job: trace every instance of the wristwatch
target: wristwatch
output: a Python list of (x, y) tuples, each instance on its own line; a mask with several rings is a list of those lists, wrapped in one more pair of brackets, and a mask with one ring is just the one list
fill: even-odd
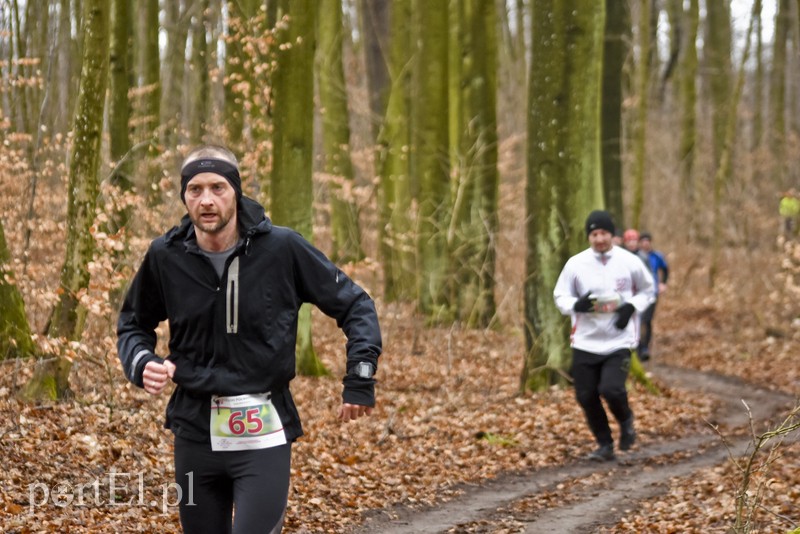
[(348, 373), (348, 375), (357, 376), (361, 378), (369, 379), (373, 377), (375, 371), (373, 366), (371, 363), (362, 361), (356, 364)]

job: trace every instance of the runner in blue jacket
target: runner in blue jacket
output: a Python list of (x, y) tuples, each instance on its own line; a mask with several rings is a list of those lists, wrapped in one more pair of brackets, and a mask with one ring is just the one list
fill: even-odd
[(641, 316), (641, 333), (637, 353), (641, 361), (646, 361), (650, 359), (650, 345), (652, 338), (652, 325), (658, 297), (666, 291), (669, 272), (668, 265), (663, 254), (657, 251), (652, 248), (652, 235), (646, 232), (642, 232), (639, 238), (639, 253), (643, 255), (653, 275), (655, 286), (655, 292), (656, 298), (653, 302)]
[[(381, 349), (381, 335), (374, 303), (367, 293), (294, 230), (273, 225), (257, 202), (243, 196), (236, 157), (224, 147), (204, 146), (189, 153), (181, 168), (181, 195), (188, 212), (179, 225), (152, 242), (123, 302), (118, 321), (118, 353), (126, 378), (152, 395), (159, 395), (170, 381), (176, 384), (167, 406), (165, 427), (173, 431), (176, 480), (181, 491), (180, 516), (184, 533), (281, 532), (288, 497), (291, 443), (304, 433), (288, 385), (295, 375), (295, 349), (299, 307), (310, 302), (336, 320), (346, 336), (347, 370), (338, 418), (346, 422), (371, 413), (375, 402), (375, 373)], [(169, 356), (156, 355), (156, 327), (166, 319), (169, 323)]]

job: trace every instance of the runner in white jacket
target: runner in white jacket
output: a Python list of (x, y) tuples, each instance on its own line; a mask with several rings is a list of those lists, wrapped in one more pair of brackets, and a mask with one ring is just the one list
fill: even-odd
[(628, 450), (636, 440), (632, 412), (628, 404), (625, 382), (630, 366), (631, 351), (638, 344), (638, 321), (631, 319), (636, 311), (643, 312), (654, 300), (654, 287), (652, 275), (640, 259), (626, 250), (613, 246), (614, 224), (608, 212), (597, 210), (588, 215), (586, 229), (590, 247), (567, 260), (553, 291), (555, 302), (562, 314), (571, 316), (572, 325), (571, 344), (573, 351), (572, 374), (577, 397), (599, 446), (589, 457), (594, 460), (604, 461), (614, 459), (613, 441), (606, 412), (600, 399), (604, 398), (621, 427), (620, 449)]

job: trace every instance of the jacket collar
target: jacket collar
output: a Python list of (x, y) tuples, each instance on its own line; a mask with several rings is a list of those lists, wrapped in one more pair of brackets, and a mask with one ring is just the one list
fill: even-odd
[(606, 252), (598, 252), (591, 248), (589, 249), (591, 253), (597, 260), (602, 262), (603, 264), (607, 263), (610, 258), (616, 254), (618, 250), (618, 246), (613, 246)]
[[(237, 217), (240, 237), (249, 238), (255, 235), (269, 233), (272, 228), (271, 220), (266, 216), (264, 208), (256, 201), (248, 197), (243, 197), (238, 201), (237, 210)], [(187, 213), (182, 218), (179, 224), (168, 231), (165, 235), (166, 244), (170, 245), (175, 242), (183, 241), (188, 246), (196, 246), (196, 239), (194, 226)]]

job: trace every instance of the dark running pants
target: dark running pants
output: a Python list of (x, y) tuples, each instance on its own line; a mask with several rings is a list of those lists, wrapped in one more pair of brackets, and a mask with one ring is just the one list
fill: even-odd
[(625, 382), (630, 368), (631, 352), (628, 348), (605, 355), (601, 355), (574, 349), (570, 373), (573, 379), (577, 401), (583, 410), (589, 427), (599, 445), (614, 444), (609, 424), (609, 420), (601, 400), (603, 398), (617, 421), (622, 423), (628, 420), (633, 414), (629, 406)]
[(640, 356), (643, 354), (649, 354), (649, 348), (652, 337), (652, 324), (657, 302), (653, 302), (641, 315), (641, 334), (637, 352)]
[[(253, 533), (276, 534), (281, 533), (288, 497), (291, 456), (291, 444), (250, 451), (235, 451), (213, 452), (209, 443), (200, 443), (176, 437), (174, 451), (176, 481), (181, 490), (179, 509), (181, 525), (185, 534), (249, 534)], [(235, 519), (232, 523), (234, 507)]]

